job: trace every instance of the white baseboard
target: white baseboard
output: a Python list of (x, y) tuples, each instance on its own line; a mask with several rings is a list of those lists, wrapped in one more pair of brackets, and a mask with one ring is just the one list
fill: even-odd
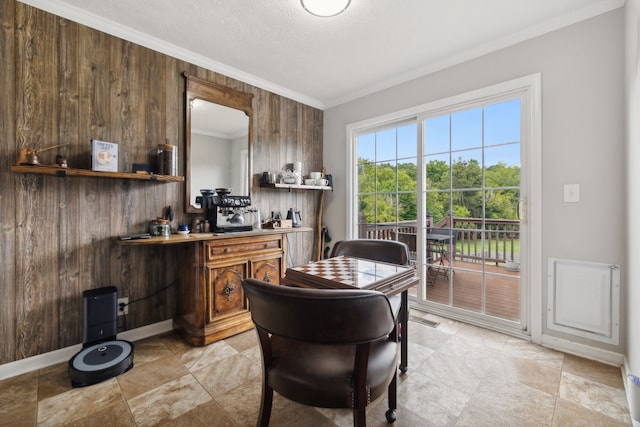
[[(82, 344), (76, 345), (57, 350), (12, 362), (0, 365), (0, 380), (12, 377), (67, 361), (82, 349)], [(164, 321), (123, 332), (118, 335), (118, 339), (132, 341), (136, 341), (173, 330), (173, 320), (169, 319)]]
[(542, 345), (556, 350), (604, 363), (609, 365), (621, 367), (624, 362), (624, 356), (623, 354), (601, 349), (552, 336), (543, 334), (542, 339)]

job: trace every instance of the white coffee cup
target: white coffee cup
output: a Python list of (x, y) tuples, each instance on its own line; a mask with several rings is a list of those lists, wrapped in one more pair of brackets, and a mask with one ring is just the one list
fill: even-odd
[(308, 178), (304, 180), (304, 184), (307, 185), (316, 185), (316, 180)]
[(322, 186), (326, 186), (328, 185), (328, 181), (327, 179), (319, 178), (321, 179), (316, 179), (316, 185)]
[(323, 176), (324, 175), (320, 172), (311, 172), (310, 174), (310, 178), (316, 180), (321, 179)]

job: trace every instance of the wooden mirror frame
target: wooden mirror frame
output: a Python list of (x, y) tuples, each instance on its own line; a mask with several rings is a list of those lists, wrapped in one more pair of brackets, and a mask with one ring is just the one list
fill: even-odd
[(198, 99), (210, 102), (231, 108), (243, 111), (248, 117), (248, 175), (247, 179), (249, 196), (251, 194), (252, 188), (252, 179), (253, 175), (252, 168), (253, 138), (253, 110), (252, 106), (253, 94), (240, 91), (209, 81), (196, 77), (185, 72), (183, 74), (186, 80), (185, 103), (185, 209), (186, 213), (204, 213), (204, 209), (195, 207), (191, 205), (191, 112), (190, 104), (192, 100)]

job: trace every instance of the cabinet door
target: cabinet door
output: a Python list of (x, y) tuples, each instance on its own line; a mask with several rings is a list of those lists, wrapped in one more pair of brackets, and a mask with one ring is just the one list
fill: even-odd
[(272, 258), (261, 260), (252, 260), (251, 264), (252, 270), (251, 277), (267, 282), (275, 284), (280, 284), (281, 272), (281, 257)]
[(219, 317), (236, 313), (247, 310), (247, 305), (242, 286), (242, 281), (246, 274), (247, 264), (245, 263), (209, 269), (208, 294), (208, 321), (210, 322)]

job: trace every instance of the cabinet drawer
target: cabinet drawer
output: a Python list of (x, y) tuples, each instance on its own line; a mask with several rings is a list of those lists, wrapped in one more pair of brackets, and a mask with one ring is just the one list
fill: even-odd
[(240, 254), (244, 255), (258, 253), (265, 251), (277, 251), (282, 250), (282, 242), (281, 238), (269, 236), (264, 236), (260, 238), (233, 239), (228, 242), (215, 242), (207, 243), (206, 251), (207, 257), (207, 261), (213, 261), (219, 257)]
[(282, 260), (280, 256), (275, 258), (256, 260), (251, 261), (251, 277), (274, 284), (280, 284), (281, 272), (281, 264)]

